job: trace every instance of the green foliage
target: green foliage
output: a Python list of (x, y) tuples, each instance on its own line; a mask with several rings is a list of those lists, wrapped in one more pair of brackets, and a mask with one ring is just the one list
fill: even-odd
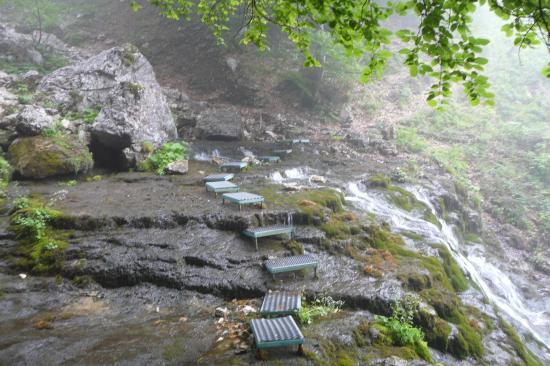
[(414, 314), (418, 311), (418, 299), (412, 296), (406, 296), (401, 300), (397, 300), (392, 306), (392, 316), (388, 318), (384, 316), (376, 316), (376, 322), (384, 327), (382, 328), (391, 339), (393, 345), (400, 346), (412, 346), (418, 356), (431, 363), (432, 358), (425, 340), (423, 331), (413, 325)]
[(12, 168), (8, 162), (4, 157), (0, 155), (0, 209), (3, 204), (3, 200), (5, 199), (6, 194), (6, 190), (7, 188), (13, 172)]
[(171, 163), (178, 160), (187, 159), (187, 148), (185, 144), (179, 143), (168, 142), (154, 152), (152, 156), (138, 165), (139, 170), (146, 171), (150, 171), (154, 172), (159, 175), (163, 175), (167, 166)]
[(310, 303), (303, 302), (301, 307), (298, 313), (298, 320), (303, 324), (311, 324), (315, 319), (326, 317), (333, 314), (337, 313), (341, 309), (344, 304), (344, 302), (340, 300), (335, 300), (329, 296), (324, 296), (326, 297), (317, 298)]
[(82, 120), (87, 124), (93, 124), (93, 123), (97, 117), (97, 116), (101, 110), (101, 106), (95, 106), (93, 107), (87, 107), (83, 109), (79, 112), (71, 112), (66, 114), (65, 117), (69, 119), (70, 120)]
[(53, 210), (40, 200), (35, 198), (19, 198), (14, 203), (14, 211), (10, 217), (10, 223), (9, 230), (15, 234), (19, 242), (17, 250), (19, 257), (18, 259), (13, 259), (13, 263), (18, 267), (40, 273), (49, 273), (60, 269), (62, 265), (62, 254), (68, 245), (63, 239), (62, 235), (52, 228), (53, 221), (62, 215), (60, 211)]
[(404, 127), (398, 129), (397, 138), (397, 144), (403, 147), (410, 152), (419, 153), (425, 150), (428, 146), (428, 142), (424, 138), (417, 135), (416, 128), (410, 128)]
[[(261, 50), (268, 50), (267, 34), (270, 22), (279, 27), (303, 54), (305, 67), (319, 67), (320, 63), (314, 54), (315, 37), (312, 30), (320, 28), (326, 35), (322, 42), (336, 44), (349, 59), (364, 59), (365, 64), (360, 76), (360, 81), (365, 82), (381, 76), (393, 53), (387, 49), (393, 38), (399, 39), (403, 45), (399, 53), (405, 56), (404, 63), (409, 68), (411, 76), (422, 75), (429, 76), (435, 81), (428, 95), (428, 104), (435, 105), (442, 102), (451, 94), (451, 84), (460, 83), (472, 104), (476, 105), (482, 102), (494, 106), (493, 94), (488, 91), (489, 85), (487, 77), (482, 74), (488, 60), (481, 56), (484, 47), (490, 41), (475, 35), (471, 27), (472, 15), (478, 7), (484, 4), (485, 0), (470, 2), (445, 2), (433, 0), (428, 2), (400, 1), (392, 2), (360, 2), (354, 1), (304, 2), (292, 0), (282, 0), (274, 3), (243, 0), (202, 0), (195, 2), (188, 0), (147, 0), (150, 4), (159, 7), (161, 14), (170, 19), (191, 19), (195, 14), (209, 27), (220, 44), (225, 44), (224, 37), (230, 29), (230, 22), (236, 15), (244, 16), (243, 22), (247, 24), (242, 33), (241, 44), (254, 44)], [(521, 48), (535, 46), (538, 42), (536, 28), (540, 29), (540, 36), (548, 45), (548, 13), (535, 2), (490, 0), (491, 12), (510, 22), (502, 29), (506, 33), (516, 37), (515, 44)], [(419, 29), (408, 28), (399, 30), (392, 36), (392, 31), (385, 26), (391, 16), (405, 16), (412, 13), (419, 18)], [(131, 7), (136, 11), (142, 8), (142, 1), (132, 0)], [(242, 15), (240, 9), (247, 9)]]

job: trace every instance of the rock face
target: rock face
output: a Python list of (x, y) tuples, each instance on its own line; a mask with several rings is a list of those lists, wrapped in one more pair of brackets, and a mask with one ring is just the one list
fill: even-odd
[(174, 175), (180, 175), (185, 174), (188, 172), (189, 168), (188, 160), (179, 160), (169, 164), (166, 168), (166, 172), (169, 174)]
[(93, 165), (92, 157), (87, 147), (78, 140), (70, 135), (64, 135), (56, 137), (48, 137), (40, 136), (20, 138), (14, 141), (9, 149), (10, 163), (18, 173), (27, 178), (43, 178), (51, 176), (71, 174), (75, 174), (88, 171)]
[(22, 109), (17, 118), (16, 129), (19, 135), (24, 136), (33, 136), (41, 134), (45, 129), (52, 128), (54, 124), (54, 119), (52, 116), (48, 115), (44, 108), (31, 105), (27, 105)]
[(127, 45), (107, 50), (78, 64), (62, 68), (45, 77), (38, 87), (38, 91), (47, 95), (50, 100), (62, 109), (82, 110), (86, 108), (102, 108), (90, 129), (98, 150), (104, 148), (121, 152), (127, 164), (131, 166), (142, 159), (142, 146), (145, 141), (150, 142), (156, 147), (167, 141), (177, 137), (177, 131), (168, 104), (156, 79), (152, 66), (134, 46)]
[(243, 132), (243, 117), (237, 112), (223, 108), (209, 108), (198, 115), (195, 132), (197, 138), (209, 140), (235, 141), (241, 139)]

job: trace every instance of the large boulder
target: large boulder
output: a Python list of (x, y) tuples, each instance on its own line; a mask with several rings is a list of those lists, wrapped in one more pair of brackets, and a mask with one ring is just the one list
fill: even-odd
[(165, 97), (156, 79), (152, 66), (142, 54), (132, 44), (107, 50), (80, 63), (60, 69), (42, 79), (37, 91), (47, 96), (51, 102), (66, 110), (83, 110), (87, 108), (102, 108), (91, 128), (92, 138), (97, 149), (107, 149), (121, 152), (127, 164), (131, 166), (144, 157), (143, 143), (147, 142), (156, 147), (177, 137), (177, 130)]
[(17, 117), (16, 130), (20, 136), (33, 136), (41, 134), (45, 130), (54, 127), (54, 118), (46, 112), (44, 108), (32, 105), (26, 105), (20, 112)]
[(88, 171), (93, 165), (93, 161), (92, 156), (87, 147), (82, 142), (72, 135), (60, 135), (62, 136), (50, 137), (39, 136), (18, 138), (14, 141), (9, 148), (10, 163), (19, 174), (24, 177), (37, 179), (60, 175), (75, 174)]
[(197, 138), (201, 139), (212, 140), (230, 141), (241, 140), (243, 133), (243, 117), (237, 112), (227, 108), (208, 108), (199, 114), (196, 125), (195, 132)]

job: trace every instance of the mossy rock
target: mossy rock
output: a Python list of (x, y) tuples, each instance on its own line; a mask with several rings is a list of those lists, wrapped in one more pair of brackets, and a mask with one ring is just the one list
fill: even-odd
[(75, 137), (71, 135), (62, 135), (51, 137), (39, 136), (20, 138), (13, 142), (9, 149), (10, 162), (14, 169), (22, 176), (28, 178), (39, 179), (54, 176), (83, 173), (89, 171), (93, 166), (93, 158), (87, 146)]

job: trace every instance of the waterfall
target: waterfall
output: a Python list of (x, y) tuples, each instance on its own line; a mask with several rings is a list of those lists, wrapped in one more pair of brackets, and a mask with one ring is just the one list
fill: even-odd
[(268, 178), (269, 179), (277, 183), (289, 182), (294, 181), (294, 182), (299, 181), (309, 181), (310, 176), (308, 167), (299, 168), (295, 168), (287, 169), (282, 172), (276, 171), (270, 174)]
[(536, 312), (529, 310), (526, 306), (524, 300), (514, 284), (507, 275), (494, 265), (487, 261), (483, 246), (479, 245), (467, 251), (461, 244), (450, 225), (437, 214), (425, 191), (417, 187), (407, 187), (412, 194), (432, 211), (441, 225), (441, 229), (435, 225), (420, 218), (411, 213), (402, 210), (388, 203), (382, 195), (375, 192), (368, 192), (356, 183), (348, 183), (346, 199), (353, 203), (357, 208), (373, 213), (387, 222), (395, 232), (410, 231), (423, 235), (430, 242), (436, 242), (447, 247), (457, 263), (462, 269), (480, 289), (485, 296), (501, 311), (516, 322), (524, 333), (528, 334), (537, 341), (545, 345), (546, 349), (542, 355), (538, 352), (541, 357), (550, 359), (550, 315), (544, 311)]
[(287, 214), (286, 225), (291, 226), (293, 226), (293, 214), (292, 212), (288, 212)]

